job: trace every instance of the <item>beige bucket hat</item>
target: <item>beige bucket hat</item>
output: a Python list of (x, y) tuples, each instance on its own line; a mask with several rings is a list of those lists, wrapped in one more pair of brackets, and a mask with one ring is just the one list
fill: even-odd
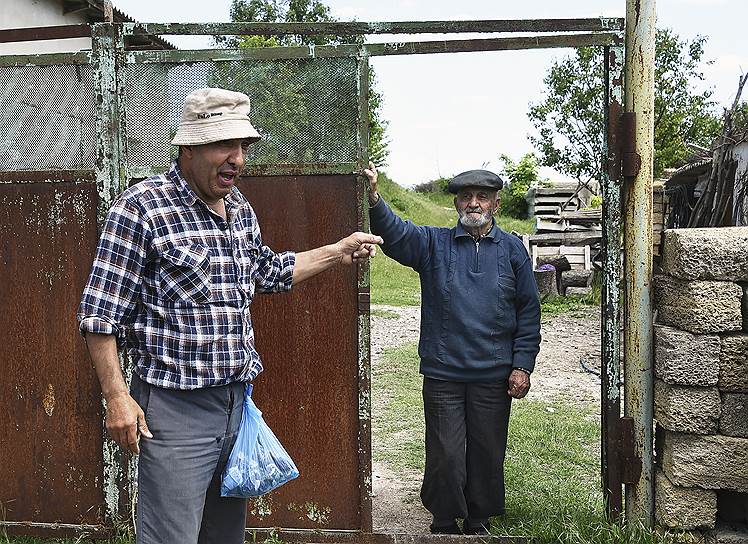
[(250, 108), (250, 100), (248, 96), (242, 93), (216, 88), (204, 88), (193, 91), (186, 97), (179, 127), (171, 143), (173, 145), (202, 145), (224, 140), (237, 139), (248, 139), (254, 142), (260, 140), (261, 136), (252, 125), (249, 118)]

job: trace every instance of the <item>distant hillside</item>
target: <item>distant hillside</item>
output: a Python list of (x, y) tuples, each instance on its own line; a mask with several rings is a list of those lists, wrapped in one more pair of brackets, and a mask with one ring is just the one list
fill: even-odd
[(436, 202), (424, 194), (415, 192), (404, 188), (388, 178), (386, 174), (380, 172), (378, 180), (379, 192), (385, 200), (399, 216), (419, 225), (446, 226), (450, 227), (456, 225), (457, 215), (450, 198), (445, 194), (444, 203)]

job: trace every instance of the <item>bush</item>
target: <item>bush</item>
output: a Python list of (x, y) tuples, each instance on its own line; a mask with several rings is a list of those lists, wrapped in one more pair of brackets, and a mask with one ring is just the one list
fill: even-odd
[(508, 155), (502, 155), (501, 159), (505, 165), (503, 171), (506, 177), (505, 186), (501, 191), (500, 214), (526, 220), (528, 216), (528, 204), (525, 198), (530, 186), (539, 184), (539, 179), (537, 159), (532, 153), (527, 153), (518, 163), (514, 163)]
[(413, 187), (414, 191), (421, 193), (448, 193), (448, 184), (451, 178), (446, 177), (442, 177), (435, 180), (428, 181), (417, 185)]

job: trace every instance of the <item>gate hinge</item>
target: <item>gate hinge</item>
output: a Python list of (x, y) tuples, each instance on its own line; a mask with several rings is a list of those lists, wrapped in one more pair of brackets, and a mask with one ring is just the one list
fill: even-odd
[(642, 463), (641, 458), (637, 457), (635, 453), (635, 443), (634, 420), (632, 417), (621, 417), (619, 421), (620, 453), (621, 482), (627, 484), (634, 484), (638, 482), (640, 478), (642, 469)]
[(622, 174), (624, 178), (634, 177), (638, 175), (641, 165), (641, 157), (636, 151), (636, 114), (633, 112), (626, 112), (622, 114), (621, 126), (621, 136), (620, 140), (622, 149), (621, 158)]
[(610, 180), (617, 180), (634, 177), (639, 173), (641, 165), (641, 157), (636, 151), (636, 114), (632, 112), (626, 112), (611, 118), (608, 134), (609, 138), (608, 175)]

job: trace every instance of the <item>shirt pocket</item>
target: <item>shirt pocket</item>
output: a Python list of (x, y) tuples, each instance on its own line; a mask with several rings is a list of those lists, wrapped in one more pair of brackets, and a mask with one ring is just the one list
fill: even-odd
[(161, 256), (160, 282), (163, 298), (175, 302), (186, 302), (196, 304), (206, 304), (211, 302), (210, 262), (210, 250), (204, 246), (197, 244), (173, 247), (164, 251)]

